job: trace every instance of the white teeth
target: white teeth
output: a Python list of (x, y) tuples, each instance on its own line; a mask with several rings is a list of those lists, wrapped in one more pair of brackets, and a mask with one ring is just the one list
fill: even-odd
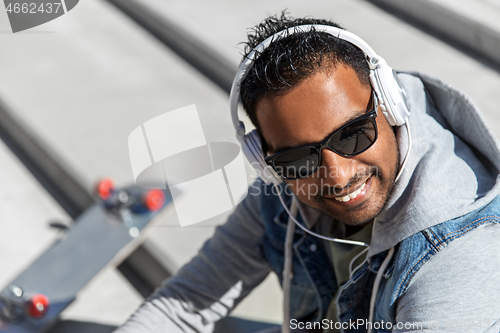
[(338, 201), (343, 202), (347, 202), (357, 197), (365, 187), (366, 185), (366, 183), (364, 183), (359, 189), (345, 196), (337, 198), (334, 198)]
[(337, 200), (343, 202), (347, 202), (351, 200), (352, 199), (348, 196), (350, 195), (346, 195), (346, 196), (338, 198), (334, 198)]

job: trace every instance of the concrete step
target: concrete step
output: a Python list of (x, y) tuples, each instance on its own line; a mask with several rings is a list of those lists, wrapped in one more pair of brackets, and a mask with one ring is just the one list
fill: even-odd
[(500, 51), (500, 22), (498, 18), (500, 14), (500, 3), (495, 0), (417, 0), (409, 1), (387, 0), (368, 0), (373, 3), (401, 16), (416, 24), (425, 31), (436, 34), (444, 39), (449, 41), (491, 64), (498, 69), (500, 65), (500, 59), (498, 55)]

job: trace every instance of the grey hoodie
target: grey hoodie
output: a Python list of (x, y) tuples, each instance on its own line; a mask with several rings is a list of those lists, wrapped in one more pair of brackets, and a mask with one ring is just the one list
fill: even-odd
[[(368, 257), (393, 247), (402, 240), (420, 231), (484, 206), (500, 193), (500, 144), (471, 100), (462, 93), (439, 80), (413, 72), (412, 75), (401, 74), (400, 78), (407, 92), (412, 113), (409, 122), (411, 145), (409, 145), (406, 127), (401, 127), (396, 134), (402, 158), (409, 151), (408, 160), (387, 204), (375, 221)], [(270, 270), (263, 256), (258, 250), (258, 245), (265, 233), (259, 211), (259, 196), (253, 185), (246, 199), (238, 206), (225, 225), (218, 228), (213, 238), (206, 243), (198, 255), (174, 277), (163, 284), (116, 333), (166, 332), (213, 332), (213, 322), (225, 316), (256, 286), (263, 280)], [(446, 318), (455, 318), (457, 314), (492, 320), (500, 317), (500, 296), (484, 297), (484, 291), (498, 290), (500, 275), (497, 270), (500, 265), (500, 251), (495, 250), (494, 237), (500, 237), (500, 226), (494, 225), (479, 228), (458, 240), (439, 253), (418, 272), (406, 294), (399, 299), (396, 320), (403, 322), (421, 321), (430, 327), (434, 320), (441, 320), (438, 331), (433, 329), (428, 332), (452, 331), (442, 324)], [(301, 211), (311, 226), (321, 216), (320, 212), (306, 206)], [(482, 332), (493, 323), (486, 327), (486, 322), (469, 331)], [(472, 262), (476, 263), (475, 270), (463, 270)], [(449, 296), (454, 293), (453, 301)], [(454, 299), (464, 300), (458, 303)]]
[[(409, 120), (412, 143), (408, 161), (382, 213), (377, 217), (373, 232), (369, 256), (386, 250), (408, 237), (420, 231), (443, 222), (463, 215), (484, 206), (500, 193), (500, 144), (471, 99), (460, 91), (437, 79), (422, 74), (412, 73), (420, 77), (421, 81), (410, 75), (399, 75), (403, 85), (408, 92), (408, 98), (412, 112)], [(401, 128), (398, 134), (398, 140), (402, 157), (406, 153), (408, 141), (405, 129)]]

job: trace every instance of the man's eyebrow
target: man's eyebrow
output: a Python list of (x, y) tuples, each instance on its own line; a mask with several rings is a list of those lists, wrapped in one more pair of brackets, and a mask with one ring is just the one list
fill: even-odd
[[(331, 136), (336, 131), (343, 126), (353, 120), (367, 113), (367, 110), (361, 110), (356, 112), (350, 117), (340, 126), (334, 129), (321, 140), (322, 141)], [(319, 142), (315, 142), (311, 143), (310, 142), (308, 143), (304, 143), (296, 145), (285, 145), (279, 146), (275, 149), (269, 145), (267, 151), (272, 151), (274, 155), (275, 154), (285, 150), (302, 146), (310, 144), (315, 144)]]

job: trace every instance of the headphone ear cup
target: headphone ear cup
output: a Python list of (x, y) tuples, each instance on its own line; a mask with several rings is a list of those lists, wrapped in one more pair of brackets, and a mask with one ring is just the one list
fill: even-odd
[(385, 63), (385, 61), (381, 61), (381, 66), (373, 70), (370, 76), (373, 86), (379, 98), (379, 104), (380, 108), (388, 122), (392, 126), (401, 126), (405, 124), (407, 119), (410, 115), (410, 112), (405, 90), (400, 83), (394, 70)]
[(257, 172), (259, 177), (263, 180), (268, 184), (273, 184), (279, 185), (282, 181), (281, 177), (265, 162), (262, 150), (262, 146), (260, 136), (256, 130), (253, 130), (245, 136), (244, 140), (242, 144), (242, 150), (252, 166)]

